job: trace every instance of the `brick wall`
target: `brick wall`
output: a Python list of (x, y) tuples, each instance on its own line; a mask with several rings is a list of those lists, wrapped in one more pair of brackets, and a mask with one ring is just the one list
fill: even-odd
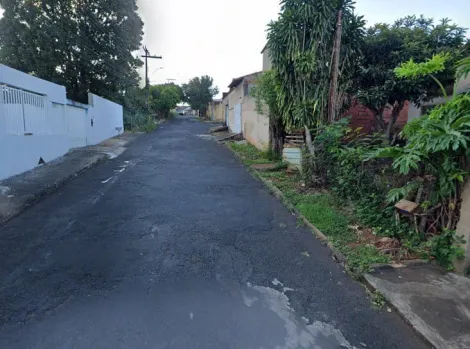
[[(342, 115), (345, 117), (351, 117), (351, 127), (354, 129), (361, 127), (363, 128), (363, 132), (367, 133), (371, 133), (376, 131), (375, 120), (372, 111), (363, 105), (356, 101), (355, 101), (349, 110), (348, 110)], [(395, 125), (396, 128), (402, 129), (408, 120), (408, 114), (409, 102), (406, 103), (399, 116)], [(390, 119), (391, 115), (391, 109), (386, 109), (384, 112), (384, 118), (386, 123), (388, 123)]]

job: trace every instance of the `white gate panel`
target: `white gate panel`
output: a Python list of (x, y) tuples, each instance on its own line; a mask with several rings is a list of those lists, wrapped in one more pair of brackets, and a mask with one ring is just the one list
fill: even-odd
[(234, 124), (232, 132), (235, 133), (242, 133), (242, 110), (240, 102), (239, 104), (236, 104), (234, 108)]
[(88, 118), (87, 109), (74, 106), (68, 105), (66, 107), (66, 113), (67, 131), (69, 138), (71, 148), (74, 148), (87, 146), (87, 130)]
[(29, 134), (42, 135), (49, 134), (46, 124), (47, 106), (47, 97), (45, 96), (5, 85), (0, 85), (0, 106), (3, 110), (5, 130), (5, 134), (20, 135)]

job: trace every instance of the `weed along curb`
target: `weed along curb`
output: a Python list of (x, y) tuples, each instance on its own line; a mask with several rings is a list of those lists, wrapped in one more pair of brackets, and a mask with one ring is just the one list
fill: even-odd
[[(225, 144), (227, 147), (240, 161), (248, 171), (250, 173), (264, 184), (274, 196), (280, 200), (296, 217), (300, 218), (305, 225), (310, 229), (318, 240), (319, 240), (329, 248), (332, 254), (333, 259), (344, 266), (346, 270), (352, 274), (352, 276), (364, 283), (370, 288), (373, 289), (372, 285), (369, 284), (364, 276), (365, 272), (362, 270), (349, 263), (345, 255), (335, 247), (326, 235), (303, 215), (275, 184), (270, 180), (263, 177), (260, 172), (249, 166), (244, 163), (244, 158), (226, 143)], [(370, 265), (370, 270), (377, 271), (385, 269), (393, 269), (397, 268), (388, 263), (375, 263)], [(406, 267), (409, 264), (423, 264), (428, 262), (420, 260), (409, 263), (404, 263), (402, 267)]]
[[(330, 249), (335, 260), (340, 263), (348, 267), (348, 268), (356, 273), (353, 269), (347, 266), (347, 261), (345, 256), (333, 246), (333, 244), (328, 240), (327, 236), (323, 233), (304, 216), (285, 196), (280, 189), (275, 186), (271, 181), (266, 179), (262, 177), (258, 171), (248, 166), (244, 166), (251, 174), (262, 182), (276, 198), (277, 198), (294, 214), (299, 218), (302, 219), (303, 223), (314, 233), (316, 237)], [(243, 164), (243, 160), (241, 156), (237, 153), (227, 146), (232, 152)]]
[[(274, 184), (272, 180), (264, 177), (262, 173), (249, 165), (249, 160), (226, 143), (226, 145), (252, 175), (264, 184), (268, 189), (272, 195), (279, 199), (286, 207), (308, 227), (318, 240), (320, 240), (331, 251), (332, 257), (335, 261), (343, 266), (346, 272), (363, 285), (372, 303), (375, 305), (374, 296), (379, 296), (381, 300), (380, 308), (387, 304), (388, 311), (393, 311), (397, 314), (425, 341), (432, 345), (431, 340), (421, 333), (414, 322), (410, 320), (409, 314), (400, 310), (393, 298), (373, 282), (375, 273), (380, 273), (397, 269), (397, 265), (393, 265), (389, 263), (372, 263), (368, 264), (368, 270), (355, 265), (348, 260), (345, 254), (340, 251), (319, 228), (309, 221), (307, 217), (299, 210), (282, 190)], [(405, 268), (409, 266), (413, 266), (425, 264), (429, 264), (429, 262), (422, 260), (412, 260), (408, 261), (402, 261), (398, 268)]]
[[(314, 225), (297, 209), (271, 181), (264, 178), (259, 174), (256, 170), (250, 169), (250, 173), (254, 174), (270, 191), (274, 196), (281, 200), (282, 203), (293, 213), (299, 218), (302, 219), (303, 223), (313, 232), (317, 239), (323, 243), (330, 249), (335, 260), (342, 264), (346, 266), (347, 262), (346, 257), (339, 251), (338, 251), (328, 239), (324, 233), (323, 233)], [(349, 269), (355, 272), (355, 271), (348, 266)]]
[(336, 249), (333, 245), (323, 233), (314, 225), (286, 198), (279, 188), (276, 187), (271, 181), (264, 178), (257, 171), (250, 168), (250, 173), (254, 174), (270, 191), (274, 196), (281, 200), (282, 203), (293, 213), (299, 218), (302, 219), (303, 223), (314, 233), (316, 237), (330, 248), (334, 257), (337, 261), (341, 263), (345, 263), (346, 259), (344, 255)]

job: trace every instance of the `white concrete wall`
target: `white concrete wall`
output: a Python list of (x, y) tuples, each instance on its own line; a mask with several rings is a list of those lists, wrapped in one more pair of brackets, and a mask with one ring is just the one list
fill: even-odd
[(106, 139), (121, 134), (123, 130), (123, 111), (122, 106), (93, 94), (89, 94), (89, 105), (67, 101), (65, 87), (29, 75), (0, 64), (0, 85), (7, 85), (12, 88), (19, 89), (41, 95), (44, 101), (44, 108), (33, 107), (32, 103), (19, 102), (20, 108), (10, 100), (4, 103), (0, 94), (0, 180), (31, 169), (38, 165), (41, 157), (46, 163), (67, 153), (70, 148), (97, 144)]
[(269, 119), (267, 116), (260, 114), (256, 111), (256, 104), (254, 99), (250, 96), (244, 96), (243, 100), (242, 111), (243, 134), (246, 140), (261, 150), (266, 150), (269, 145)]
[(122, 133), (124, 129), (123, 122), (123, 110), (122, 106), (96, 95), (89, 93), (89, 102), (90, 108), (88, 112), (93, 122), (89, 124), (88, 135), (88, 145), (97, 144), (104, 140), (118, 135)]
[(16, 135), (5, 135), (0, 137), (0, 180), (29, 170), (37, 166), (41, 157), (46, 162), (52, 161), (68, 152), (69, 148), (68, 138), (66, 136), (58, 135), (20, 136)]
[(263, 60), (263, 64), (262, 69), (263, 71), (267, 71), (272, 69), (272, 65), (271, 60), (269, 56), (269, 50), (266, 46), (262, 52)]
[(30, 75), (1, 64), (0, 65), (0, 83), (9, 85), (15, 87), (41, 94), (46, 95), (51, 103), (66, 104), (66, 92), (65, 87)]
[(461, 247), (464, 249), (464, 259), (456, 262), (456, 271), (460, 273), (464, 273), (468, 270), (466, 269), (470, 270), (470, 180), (465, 183), (464, 188), (462, 192), (462, 200), (460, 212), (460, 219), (456, 230), (458, 235), (462, 236), (465, 241)]

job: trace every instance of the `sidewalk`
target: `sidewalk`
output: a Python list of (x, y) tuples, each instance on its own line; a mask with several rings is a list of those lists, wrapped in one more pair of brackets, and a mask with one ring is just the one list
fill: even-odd
[(364, 275), (367, 283), (382, 294), (389, 303), (411, 324), (413, 328), (425, 338), (437, 349), (470, 349), (470, 279), (451, 273), (447, 273), (443, 270), (431, 264), (423, 265), (410, 266), (402, 269), (385, 269)]
[(137, 138), (140, 134), (131, 134), (125, 133), (120, 136), (106, 140), (95, 146), (73, 149), (65, 155), (46, 164), (12, 177), (0, 181), (0, 224), (15, 216), (25, 209), (33, 204), (43, 196), (56, 190), (70, 180), (95, 165), (108, 158), (115, 158), (124, 152), (127, 144)]

